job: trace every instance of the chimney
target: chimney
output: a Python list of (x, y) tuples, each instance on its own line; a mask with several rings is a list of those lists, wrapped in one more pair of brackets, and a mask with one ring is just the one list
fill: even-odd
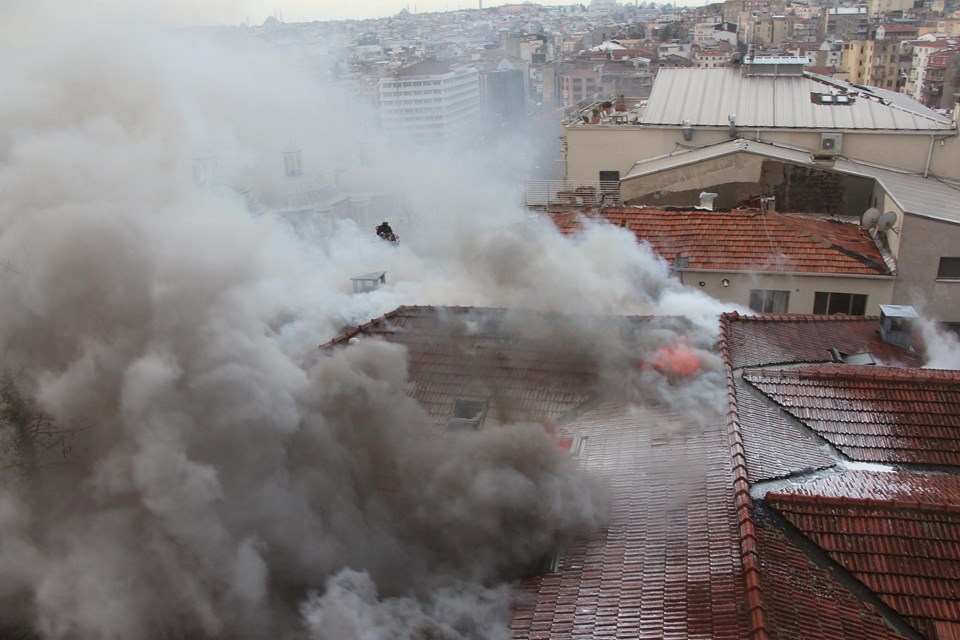
[(302, 164), (302, 154), (300, 149), (296, 147), (292, 147), (284, 150), (283, 153), (284, 159), (285, 175), (289, 177), (303, 175)]
[(920, 317), (913, 307), (908, 305), (879, 305), (881, 314), (881, 327), (879, 332), (882, 340), (899, 347), (912, 350), (912, 336), (914, 321)]
[(718, 195), (717, 193), (706, 192), (702, 192), (699, 194), (700, 202), (700, 208), (710, 210), (714, 210), (714, 202)]

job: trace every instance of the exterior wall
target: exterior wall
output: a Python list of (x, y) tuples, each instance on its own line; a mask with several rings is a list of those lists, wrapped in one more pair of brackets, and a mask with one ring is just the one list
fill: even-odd
[(960, 225), (908, 215), (900, 220), (898, 274), (892, 302), (899, 304), (912, 304), (926, 317), (949, 323), (960, 323), (960, 281), (936, 280), (940, 257), (960, 257)]
[[(868, 295), (866, 315), (879, 315), (879, 304), (891, 304), (894, 287), (894, 278), (859, 278), (848, 276), (836, 276), (731, 272), (683, 270), (675, 273), (685, 285), (702, 291), (722, 301), (736, 304), (748, 309), (751, 289), (790, 290), (788, 313), (812, 313), (814, 308), (815, 292), (829, 292), (863, 294)], [(728, 280), (729, 286), (723, 286), (723, 279)]]
[(473, 69), (432, 76), (408, 76), (396, 78), (382, 78), (379, 85), (381, 124), (386, 133), (410, 142), (429, 146), (469, 144), (475, 141), (480, 125), (480, 83), (478, 71)]
[[(685, 140), (679, 127), (645, 127), (626, 125), (572, 125), (565, 128), (567, 152), (566, 159), (566, 180), (598, 180), (599, 171), (614, 170), (625, 176), (636, 162), (677, 151), (682, 148), (703, 146), (731, 140), (726, 129), (712, 130), (701, 128), (695, 129), (693, 139), (689, 142)], [(842, 151), (846, 157), (872, 162), (882, 162), (886, 165), (920, 173), (924, 172), (931, 143), (931, 134), (844, 132)], [(768, 142), (815, 150), (819, 148), (820, 132), (740, 129), (740, 137)], [(940, 177), (960, 179), (960, 137), (954, 136), (942, 138), (943, 144), (934, 144), (930, 171)]]
[(896, 90), (899, 76), (899, 65), (900, 51), (899, 42), (891, 40), (857, 40), (843, 44), (841, 69), (849, 74), (850, 81), (854, 83)]
[(874, 19), (891, 12), (897, 11), (901, 11), (912, 8), (914, 3), (913, 0), (870, 0), (868, 7), (870, 17)]
[(759, 195), (775, 195), (775, 210), (802, 213), (831, 214), (856, 217), (871, 206), (874, 193), (874, 180), (867, 178), (847, 175), (806, 166), (794, 165), (755, 155), (738, 153), (667, 171), (644, 177), (627, 180), (621, 183), (621, 198), (626, 204), (657, 206), (691, 206), (699, 204), (699, 193), (705, 190), (719, 194), (714, 205), (721, 209), (734, 208)]

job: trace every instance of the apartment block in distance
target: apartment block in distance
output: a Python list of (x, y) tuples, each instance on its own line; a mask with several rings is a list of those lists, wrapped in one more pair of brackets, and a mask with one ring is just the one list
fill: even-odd
[(479, 134), (480, 120), (480, 88), (479, 73), (475, 68), (462, 66), (454, 62), (428, 59), (399, 70), (379, 80), (379, 92), (381, 125), (387, 136), (400, 143), (426, 147), (451, 147), (474, 142)]

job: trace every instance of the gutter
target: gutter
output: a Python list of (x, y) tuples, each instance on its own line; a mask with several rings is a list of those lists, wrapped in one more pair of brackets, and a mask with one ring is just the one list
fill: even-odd
[(894, 273), (890, 275), (858, 274), (827, 272), (799, 272), (777, 271), (747, 270), (715, 269), (702, 269), (686, 267), (677, 268), (675, 267), (669, 267), (674, 271), (681, 273), (706, 273), (729, 274), (741, 274), (755, 276), (779, 276), (802, 277), (835, 277), (886, 280), (896, 280)]

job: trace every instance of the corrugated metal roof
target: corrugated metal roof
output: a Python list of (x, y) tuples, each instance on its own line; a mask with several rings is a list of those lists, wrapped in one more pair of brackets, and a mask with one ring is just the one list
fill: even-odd
[(830, 164), (818, 163), (813, 160), (809, 152), (741, 139), (732, 141), (658, 157), (636, 163), (623, 180), (628, 180), (658, 173), (736, 153), (744, 152), (802, 165), (815, 166), (824, 170), (874, 178), (905, 213), (960, 224), (960, 183), (933, 177), (924, 178), (920, 175), (890, 168), (879, 167), (841, 158)]
[[(739, 127), (838, 130), (951, 131), (955, 128), (950, 119), (935, 113), (918, 103), (893, 102), (867, 88), (810, 74), (799, 76), (782, 76), (744, 75), (741, 66), (715, 69), (665, 68), (660, 70), (640, 124), (681, 126), (686, 119), (694, 126), (729, 126), (729, 114), (736, 114), (736, 122)], [(832, 90), (857, 94), (853, 103), (842, 105), (817, 104), (811, 101), (812, 93), (828, 93)]]

